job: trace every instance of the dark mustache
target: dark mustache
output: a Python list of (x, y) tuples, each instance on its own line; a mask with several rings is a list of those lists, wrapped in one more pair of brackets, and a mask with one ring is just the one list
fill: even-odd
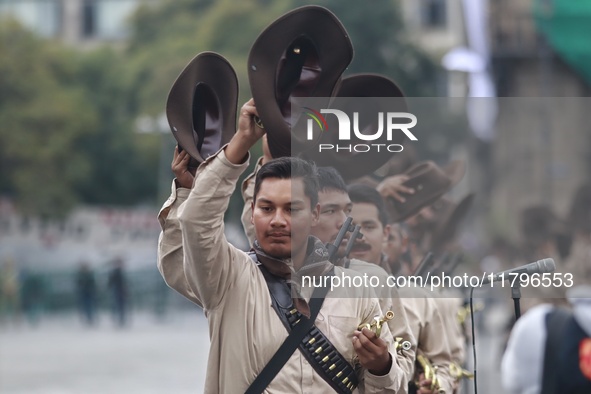
[(352, 248), (352, 251), (363, 251), (370, 250), (371, 248), (371, 246), (369, 244), (365, 243), (360, 243), (358, 242), (354, 244)]
[(272, 232), (267, 232), (267, 235), (270, 236), (291, 236), (291, 234), (290, 232), (282, 231), (270, 231)]

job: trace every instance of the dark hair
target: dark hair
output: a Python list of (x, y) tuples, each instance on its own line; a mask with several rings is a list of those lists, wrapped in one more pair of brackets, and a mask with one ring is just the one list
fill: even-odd
[(318, 203), (318, 191), (319, 187), (318, 178), (318, 171), (316, 165), (300, 158), (294, 157), (283, 157), (271, 160), (263, 165), (256, 174), (253, 200), (256, 200), (262, 181), (269, 178), (284, 179), (292, 179), (301, 178), (304, 184), (304, 193), (310, 199), (311, 209), (314, 209)]
[(383, 226), (386, 226), (389, 222), (388, 214), (387, 214), (382, 196), (374, 189), (366, 185), (362, 184), (353, 184), (348, 187), (348, 191), (350, 199), (354, 203), (367, 203), (373, 205), (377, 208), (378, 214), (379, 219)]
[(339, 172), (335, 168), (331, 167), (318, 167), (318, 178), (320, 186), (319, 191), (332, 190), (348, 193), (346, 184)]

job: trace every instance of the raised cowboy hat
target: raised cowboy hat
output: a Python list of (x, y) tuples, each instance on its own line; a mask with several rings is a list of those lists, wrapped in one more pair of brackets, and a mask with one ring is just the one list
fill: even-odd
[(443, 168), (431, 161), (424, 161), (416, 164), (404, 173), (410, 178), (402, 184), (415, 190), (414, 194), (405, 195), (406, 202), (402, 203), (392, 198), (387, 198), (387, 204), (392, 222), (397, 222), (402, 221), (416, 214), (422, 209), (434, 203), (462, 179), (465, 172), (465, 163), (461, 160), (454, 160), (448, 164)]
[[(406, 112), (407, 108), (403, 93), (395, 83), (386, 77), (381, 75), (368, 73), (354, 75), (343, 79), (331, 104), (331, 108), (339, 109), (347, 114), (350, 120), (354, 119), (353, 113), (358, 113), (358, 129), (361, 134), (374, 134), (378, 128), (378, 113), (397, 112)], [(330, 150), (321, 152), (311, 150), (305, 154), (321, 166), (331, 166), (339, 170), (345, 180), (351, 180), (368, 174), (381, 166), (398, 153), (392, 153), (384, 148), (377, 152), (354, 152)], [(328, 124), (327, 131), (323, 132), (317, 143), (338, 145), (338, 125), (334, 116), (326, 117)], [(402, 144), (406, 138), (403, 133), (396, 133), (388, 144)], [(353, 132), (347, 144), (366, 144), (369, 142), (359, 139)], [(395, 100), (385, 100), (391, 98)]]
[(238, 83), (235, 71), (227, 60), (220, 55), (212, 52), (203, 52), (194, 57), (180, 74), (174, 83), (169, 93), (166, 105), (166, 115), (173, 135), (182, 149), (186, 150), (191, 157), (190, 167), (195, 167), (206, 158), (218, 151), (220, 147), (229, 142), (236, 130), (236, 113), (238, 94)]
[(317, 6), (305, 6), (296, 9), (278, 18), (259, 35), (250, 51), (248, 61), (248, 73), (251, 90), (260, 119), (267, 132), (270, 152), (273, 157), (292, 156), (291, 105), (298, 102), (298, 98), (315, 97), (331, 97), (336, 89), (341, 76), (353, 58), (353, 48), (349, 37), (344, 27), (335, 15), (325, 8)]
[(413, 144), (406, 144), (402, 152), (397, 153), (390, 158), (387, 162), (373, 172), (362, 177), (351, 181), (350, 183), (363, 183), (375, 188), (387, 177), (396, 175), (402, 173), (407, 170), (419, 161), (417, 156), (419, 156)]

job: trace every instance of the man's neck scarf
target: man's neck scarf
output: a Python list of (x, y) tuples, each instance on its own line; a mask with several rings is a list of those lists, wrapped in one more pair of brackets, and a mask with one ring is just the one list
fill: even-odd
[(291, 258), (281, 259), (273, 257), (264, 252), (256, 239), (254, 242), (253, 249), (257, 256), (259, 262), (272, 274), (285, 279), (291, 289), (293, 302), (296, 309), (306, 317), (310, 317), (310, 311), (309, 306), (301, 294), (301, 281), (304, 276), (312, 277), (325, 275), (335, 266), (328, 261), (329, 255), (325, 245), (317, 238), (310, 236), (307, 242), (307, 247), (306, 254), (303, 266), (296, 272)]

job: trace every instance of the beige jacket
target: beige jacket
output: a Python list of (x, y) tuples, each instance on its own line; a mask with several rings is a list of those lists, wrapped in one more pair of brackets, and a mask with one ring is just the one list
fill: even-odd
[(158, 219), (162, 230), (158, 239), (157, 267), (166, 283), (170, 287), (191, 301), (200, 306), (203, 306), (200, 300), (197, 296), (191, 289), (186, 278), (183, 266), (183, 258), (182, 237), (179, 219), (178, 218), (178, 209), (181, 204), (185, 202), (190, 192), (190, 189), (182, 188), (177, 188), (173, 180), (171, 195), (161, 209), (158, 215)]
[[(211, 344), (204, 393), (243, 393), (286, 338), (287, 332), (272, 307), (267, 285), (259, 269), (246, 253), (235, 248), (225, 240), (223, 217), (238, 178), (248, 164), (235, 165), (226, 160), (223, 150), (207, 159), (198, 169), (194, 186), (185, 202), (178, 207), (178, 218), (182, 240), (184, 278), (176, 272), (167, 278), (167, 283), (176, 285), (175, 289), (190, 296), (203, 307), (208, 320)], [(350, 362), (354, 362), (355, 354), (351, 340), (353, 332), (359, 324), (369, 322), (382, 313), (377, 300), (369, 289), (341, 289), (329, 293), (316, 320), (315, 324)], [(300, 352), (296, 351), (267, 389), (265, 393), (324, 393), (332, 390), (308, 363)], [(406, 392), (404, 373), (394, 361), (389, 375), (377, 376), (360, 369), (360, 388), (355, 392), (376, 393)], [(172, 273), (167, 264), (177, 249), (160, 250), (160, 268), (163, 275)], [(385, 326), (381, 337), (392, 346), (392, 335)], [(171, 216), (170, 210), (164, 224), (164, 234)], [(337, 266), (334, 274), (339, 275), (345, 270)], [(169, 245), (161, 240), (160, 245)]]
[(438, 376), (441, 383), (441, 389), (448, 393), (452, 393), (454, 386), (454, 379), (450, 376), (449, 368), (452, 358), (447, 336), (446, 335), (444, 322), (439, 310), (433, 298), (429, 298), (428, 292), (420, 288), (415, 289), (411, 288), (399, 289), (402, 302), (407, 314), (411, 329), (418, 342), (418, 351), (427, 357), (433, 365), (438, 367)]
[(433, 298), (433, 299), (442, 316), (445, 332), (451, 353), (452, 361), (461, 366), (464, 362), (466, 357), (466, 338), (458, 320), (458, 315), (463, 303), (463, 298), (452, 298), (451, 294), (447, 298), (442, 293), (440, 297)]

